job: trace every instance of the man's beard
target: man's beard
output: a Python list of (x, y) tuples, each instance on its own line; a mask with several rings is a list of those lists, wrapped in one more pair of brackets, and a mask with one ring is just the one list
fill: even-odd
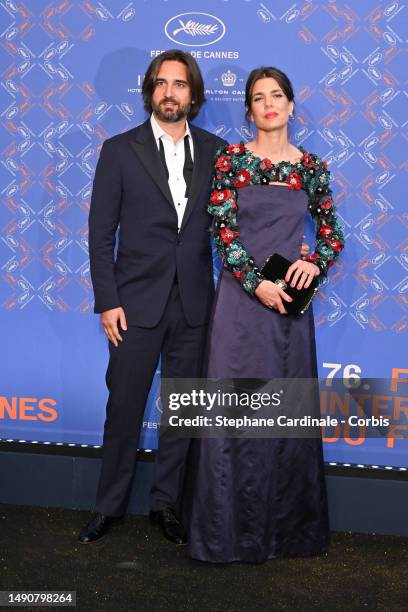
[[(158, 105), (152, 101), (152, 107), (154, 115), (160, 120), (167, 123), (174, 123), (183, 119), (187, 118), (191, 108), (191, 104), (186, 105), (182, 105), (178, 103), (172, 98), (164, 98)], [(171, 110), (163, 110), (162, 106), (164, 102), (171, 102), (177, 106)]]

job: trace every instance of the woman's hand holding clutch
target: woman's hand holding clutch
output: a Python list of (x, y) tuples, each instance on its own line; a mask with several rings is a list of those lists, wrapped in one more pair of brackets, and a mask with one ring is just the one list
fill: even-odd
[(290, 284), (291, 288), (296, 286), (297, 289), (308, 288), (316, 275), (317, 277), (320, 273), (320, 270), (315, 264), (299, 259), (292, 264), (288, 269), (285, 278), (286, 283)]
[(282, 300), (292, 302), (292, 298), (281, 288), (276, 284), (268, 280), (263, 280), (258, 286), (255, 292), (256, 296), (263, 305), (273, 309), (278, 310), (280, 314), (287, 314)]

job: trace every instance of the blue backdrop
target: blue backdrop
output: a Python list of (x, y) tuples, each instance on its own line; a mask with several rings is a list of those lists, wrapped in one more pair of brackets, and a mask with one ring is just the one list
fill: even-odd
[[(145, 68), (157, 52), (177, 46), (191, 52), (198, 60), (205, 79), (207, 102), (197, 123), (232, 142), (252, 138), (243, 116), (243, 88), (249, 71), (260, 64), (275, 65), (287, 72), (295, 85), (297, 118), (291, 129), (291, 141), (323, 156), (332, 171), (337, 206), (345, 229), (347, 248), (315, 303), (319, 366), (322, 378), (335, 369), (338, 377), (352, 372), (365, 377), (391, 378), (393, 368), (406, 377), (408, 258), (405, 155), (407, 108), (403, 85), (407, 12), (401, 2), (356, 1), (230, 0), (110, 0), (97, 1), (3, 0), (0, 4), (0, 269), (0, 316), (2, 335), (2, 357), (0, 399), (0, 438), (4, 438), (100, 445), (107, 392), (103, 381), (108, 357), (106, 340), (93, 310), (87, 243), (87, 220), (94, 169), (102, 142), (111, 135), (128, 129), (144, 120), (140, 91)], [(358, 442), (340, 440), (325, 443), (326, 460), (408, 467), (408, 441), (379, 439)], [(146, 410), (142, 446), (155, 448), (158, 408), (157, 377)]]

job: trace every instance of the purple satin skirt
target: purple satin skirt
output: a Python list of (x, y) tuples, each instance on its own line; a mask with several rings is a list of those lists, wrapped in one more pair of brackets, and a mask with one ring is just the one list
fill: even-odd
[[(275, 439), (203, 438), (194, 440), (187, 521), (189, 528), (189, 555), (195, 559), (212, 562), (259, 562), (283, 556), (306, 556), (319, 554), (327, 550), (329, 539), (328, 514), (321, 439)], [(313, 313), (311, 308), (302, 316), (282, 315), (261, 305), (258, 300), (247, 295), (229, 271), (224, 271), (219, 280), (210, 328), (207, 377), (212, 378), (315, 378), (317, 374)], [(278, 253), (292, 261), (299, 258), (308, 202), (306, 193), (278, 185), (246, 187), (239, 192), (239, 226), (242, 242), (260, 267), (271, 253)]]

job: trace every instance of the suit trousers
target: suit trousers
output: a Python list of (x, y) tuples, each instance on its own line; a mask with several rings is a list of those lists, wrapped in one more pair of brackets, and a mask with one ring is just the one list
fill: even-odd
[[(192, 327), (188, 325), (184, 315), (177, 283), (173, 283), (164, 313), (159, 323), (153, 329), (129, 325), (127, 331), (119, 330), (123, 339), (117, 348), (109, 341), (110, 357), (106, 377), (106, 383), (109, 391), (103, 440), (102, 468), (99, 480), (95, 510), (107, 516), (120, 516), (125, 513), (135, 468), (140, 433), (146, 402), (160, 355), (162, 359), (161, 372), (162, 377), (175, 378), (196, 378), (202, 376), (207, 326)], [(156, 458), (154, 483), (151, 493), (151, 509), (156, 511), (166, 506), (179, 507), (185, 470), (190, 443), (189, 439), (167, 439), (165, 435), (160, 442)]]

